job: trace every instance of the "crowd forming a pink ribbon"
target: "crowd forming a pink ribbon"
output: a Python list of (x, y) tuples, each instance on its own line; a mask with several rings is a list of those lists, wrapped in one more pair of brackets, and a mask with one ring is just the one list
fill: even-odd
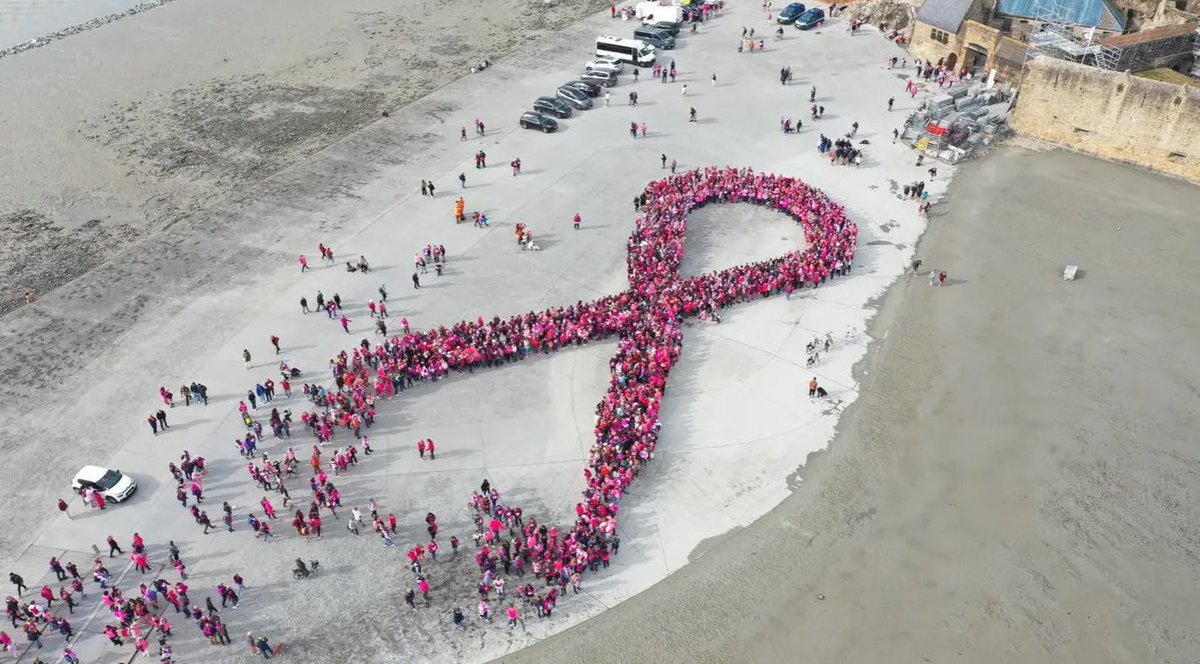
[[(660, 426), (659, 413), (670, 370), (681, 355), (684, 320), (692, 316), (719, 321), (717, 310), (743, 302), (818, 285), (850, 271), (855, 253), (858, 228), (828, 196), (796, 179), (744, 169), (712, 168), (687, 172), (650, 183), (645, 190), (646, 201), (627, 246), (628, 291), (586, 302), (487, 321), (482, 318), (391, 338), (373, 346), (367, 340), (332, 361), (337, 390), (305, 385), (305, 391), (324, 411), (309, 418), (356, 429), (363, 419), (373, 418), (375, 398), (459, 372), (498, 365), (616, 335), (620, 342), (611, 363), (611, 384), (596, 410), (595, 438), (584, 471), (586, 487), (576, 509), (576, 521), (567, 529), (549, 528), (503, 504), (498, 492), (486, 482), (472, 498), (481, 550), (475, 556), (483, 577), (480, 590), (484, 600), (500, 563), (507, 572), (515, 564), (522, 573), (527, 566), (551, 585), (550, 605), (569, 580), (578, 585), (578, 574), (606, 563), (619, 545), (617, 525), (621, 499), (643, 465), (653, 459)], [(680, 276), (689, 212), (711, 203), (749, 203), (775, 209), (802, 225), (807, 246), (778, 257), (689, 278)], [(542, 599), (529, 584), (519, 590), (542, 612)]]

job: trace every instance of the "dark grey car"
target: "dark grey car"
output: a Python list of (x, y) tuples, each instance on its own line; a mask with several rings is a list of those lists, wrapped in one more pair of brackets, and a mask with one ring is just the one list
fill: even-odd
[(646, 26), (663, 33), (668, 34), (674, 37), (679, 34), (680, 28), (679, 24), (667, 21), (661, 21), (649, 24)]
[(596, 97), (600, 95), (601, 91), (601, 86), (593, 82), (578, 80), (574, 80), (563, 84), (566, 86), (573, 87), (584, 92), (590, 97)]
[(594, 101), (584, 92), (574, 87), (565, 85), (559, 87), (557, 91), (557, 98), (575, 108), (581, 110), (591, 109)]
[(594, 70), (580, 74), (580, 79), (586, 81), (602, 85), (606, 87), (612, 87), (616, 85), (617, 79), (617, 75), (607, 72), (598, 70)]
[(533, 110), (560, 118), (566, 118), (572, 116), (572, 109), (564, 102), (554, 97), (544, 96), (537, 98), (533, 104)]
[(660, 50), (669, 50), (675, 48), (675, 39), (670, 34), (653, 29), (648, 26), (644, 26), (634, 29), (633, 38), (644, 42)]

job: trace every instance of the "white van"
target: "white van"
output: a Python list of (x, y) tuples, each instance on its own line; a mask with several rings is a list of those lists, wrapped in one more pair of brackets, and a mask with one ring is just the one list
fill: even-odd
[(663, 6), (656, 2), (639, 2), (635, 8), (635, 16), (641, 19), (643, 24), (650, 24), (658, 22), (669, 22), (678, 24), (683, 22), (683, 11), (682, 7), (677, 5)]
[(608, 56), (641, 67), (645, 67), (653, 65), (655, 61), (655, 48), (639, 40), (622, 38), (610, 36), (599, 36), (596, 43), (596, 57)]

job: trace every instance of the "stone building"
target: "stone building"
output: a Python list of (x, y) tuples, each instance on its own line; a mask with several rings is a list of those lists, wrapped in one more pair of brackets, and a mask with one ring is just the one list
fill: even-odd
[(923, 60), (943, 63), (954, 69), (966, 68), (984, 74), (995, 68), (999, 80), (1018, 76), (1026, 53), (1026, 46), (1019, 40), (1006, 35), (1003, 30), (990, 24), (994, 20), (995, 5), (986, 8), (981, 0), (926, 0), (917, 13), (909, 49), (914, 56)]
[(1019, 79), (1028, 48), (1027, 40), (1046, 37), (1039, 32), (1046, 23), (1052, 23), (1069, 36), (1074, 48), (1086, 50), (1093, 60), (1106, 40), (1122, 35), (1129, 27), (1128, 13), (1111, 0), (926, 0), (916, 15), (910, 50), (917, 58), (946, 64), (955, 69), (965, 68), (983, 76), (996, 69), (998, 81)]

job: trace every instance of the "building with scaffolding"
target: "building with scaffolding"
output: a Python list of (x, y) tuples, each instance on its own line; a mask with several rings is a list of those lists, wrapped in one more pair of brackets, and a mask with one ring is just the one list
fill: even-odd
[(1096, 57), (1096, 66), (1113, 71), (1134, 72), (1159, 68), (1174, 69), (1184, 63), (1192, 64), (1200, 44), (1197, 40), (1197, 23), (1166, 26), (1129, 34), (1119, 35), (1106, 39)]
[(1122, 160), (1194, 179), (1200, 178), (1200, 86), (1187, 73), (1200, 74), (1200, 20), (1125, 34), (1129, 20), (1111, 0), (997, 0), (989, 9), (979, 0), (926, 0), (916, 17), (910, 51), (925, 63), (925, 80), (934, 66), (969, 76), (948, 78), (959, 83), (949, 88), (928, 88), (918, 109), (906, 120), (902, 138), (919, 151), (951, 163), (971, 156), (1008, 131), (1014, 111), (1021, 116), (1020, 132), (1103, 157)]
[[(995, 69), (999, 81), (1017, 81), (1028, 60), (1043, 57), (1057, 58), (1108, 70), (1133, 72), (1164, 68), (1200, 77), (1200, 36), (1197, 32), (1197, 21), (1163, 26), (1128, 34), (1129, 24), (1126, 14), (1111, 0), (995, 0), (993, 5), (985, 5), (983, 0), (926, 0), (917, 13), (909, 50), (917, 57), (956, 70), (965, 69), (983, 77)], [(1178, 11), (1163, 20), (1179, 20), (1186, 15)]]
[[(1105, 4), (1110, 0), (1033, 0), (1039, 6), (1032, 13), (1042, 21), (1037, 30), (1028, 34), (1026, 40), (1029, 45), (1028, 58), (1047, 56), (1092, 66), (1111, 71), (1134, 72), (1162, 68), (1186, 72), (1195, 69), (1200, 60), (1200, 38), (1195, 21), (1124, 34), (1125, 24), (1114, 20), (1110, 11), (1097, 7), (1096, 3)], [(1090, 19), (1086, 28), (1080, 22), (1081, 18)], [(1001, 2), (1027, 2), (1031, 0), (1001, 0)]]

